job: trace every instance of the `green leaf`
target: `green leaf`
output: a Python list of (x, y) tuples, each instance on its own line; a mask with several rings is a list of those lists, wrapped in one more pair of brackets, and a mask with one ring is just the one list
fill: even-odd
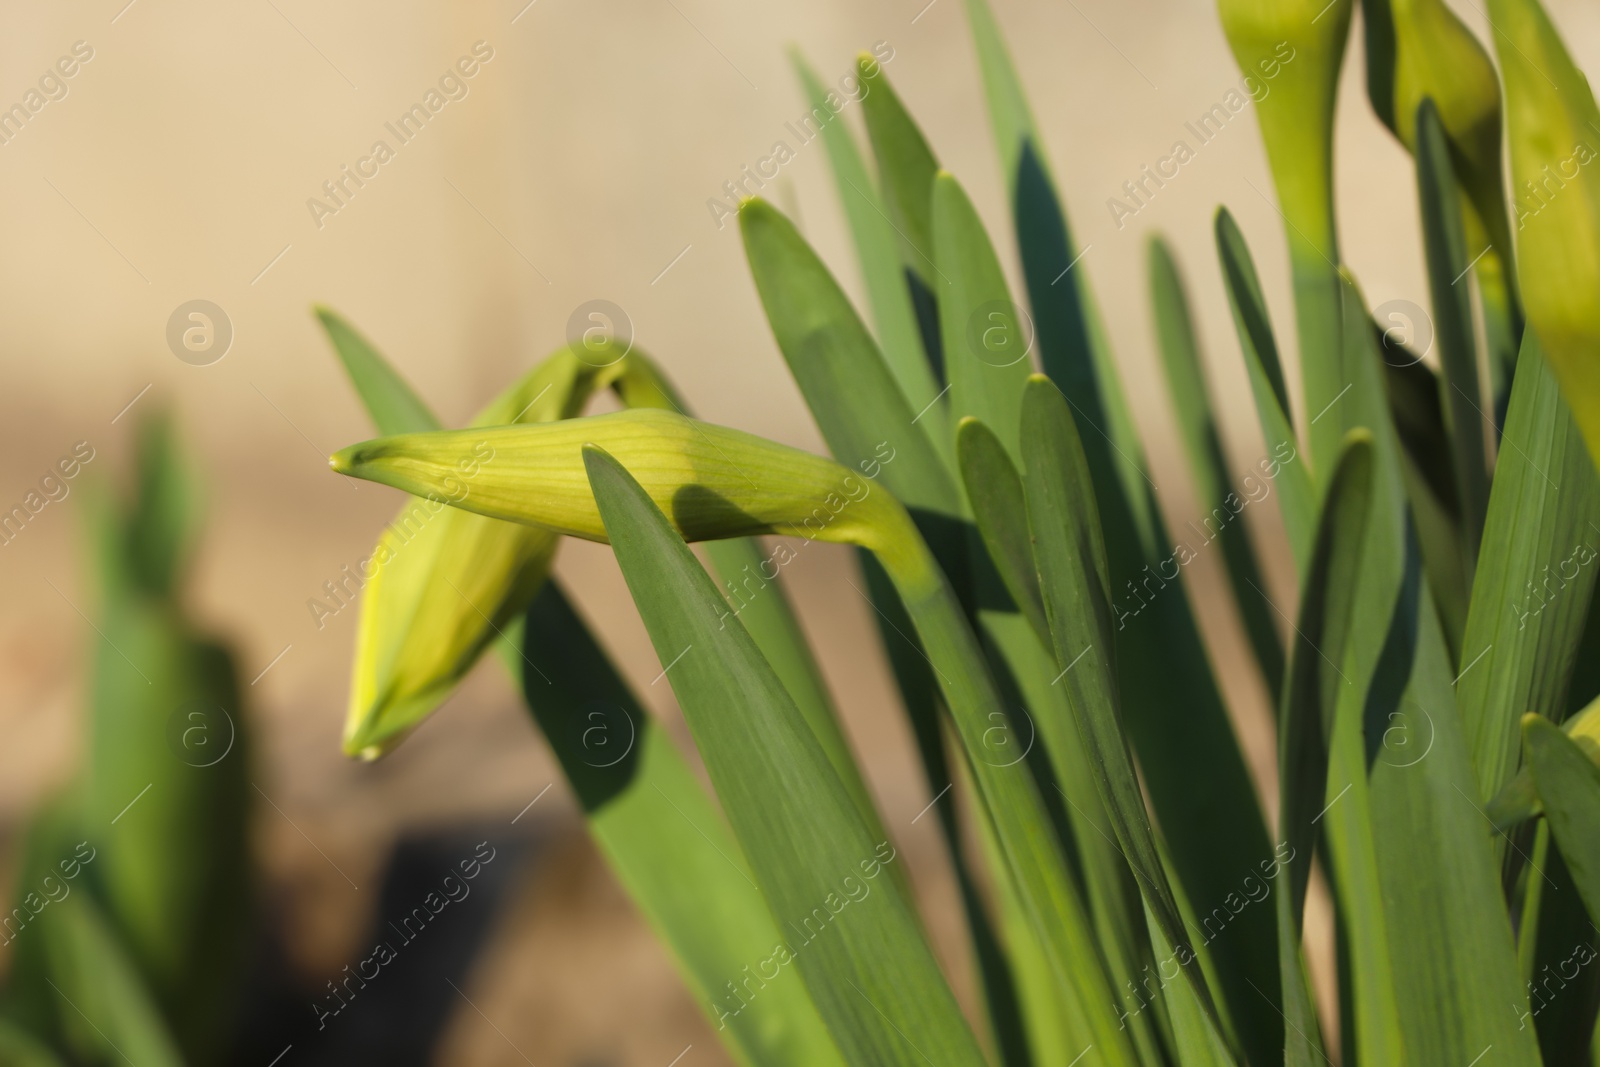
[(1533, 775), (1553, 837), (1592, 921), (1600, 924), (1600, 769), (1556, 725), (1532, 713), (1522, 718), (1522, 730)]
[(1118, 478), (1136, 533), (1147, 551), (1161, 549), (1142, 448), (1090, 286), (1087, 266), (1081, 261), (1091, 249), (1076, 247), (1020, 82), (987, 0), (967, 0), (966, 8), (978, 58), (1005, 187), (1008, 195), (1043, 369), (1073, 404), (1077, 416), (1095, 431), (1085, 435), (1084, 445), (1098, 480), (1103, 471)]
[[(1007, 707), (1019, 706), (1017, 745), (1029, 745), (1036, 738), (1042, 745), (1029, 749), (1030, 761), (1057, 827), (1075, 882), (1084, 899), (1109, 973), (1135, 975), (1149, 962), (1149, 947), (1133, 874), (1111, 834), (1100, 795), (1094, 783), (1091, 759), (1080, 737), (1063, 687), (1053, 684), (1060, 674), (1052, 651), (1028, 531), (1026, 504), (1020, 479), (997, 436), (971, 416), (959, 426), (958, 450), (983, 544), (974, 546), (977, 626)], [(1039, 1002), (1045, 995), (1024, 989), (1036, 1038), (1070, 1058), (1081, 1050), (1060, 1027), (1036, 1018), (1055, 1010)], [(1163, 1057), (1153, 1015), (1134, 1013), (1127, 1028), (1142, 1063)], [(1019, 947), (1026, 939), (1018, 934), (1009, 938), (1019, 969), (1036, 968), (1038, 950)], [(1050, 791), (1052, 787), (1067, 807), (1062, 812)], [(1042, 1046), (1036, 1056), (1049, 1063), (1051, 1057)], [(1027, 606), (1020, 612), (1012, 602), (1016, 596)]]
[[(869, 599), (918, 753), (927, 787), (960, 891), (967, 928), (982, 982), (984, 1004), (1002, 1064), (1028, 1064), (1024, 1022), (1033, 1036), (1033, 1051), (1042, 1056), (1063, 1028), (1053, 1020), (1055, 983), (1047, 959), (1034, 938), (1027, 916), (1006, 878), (998, 879), (1004, 946), (988, 911), (966, 852), (967, 833), (952, 785), (959, 770), (960, 746), (943, 727), (944, 708), (933, 670), (889, 576), (871, 552), (857, 552)], [(1052, 1018), (1041, 1021), (1034, 1012), (1018, 1002), (1031, 995), (1049, 1002)], [(989, 844), (994, 831), (981, 817), (974, 823), (981, 840)]]
[[(742, 219), (752, 271), (778, 343), (833, 453), (842, 459), (859, 454), (882, 434), (890, 451), (876, 471), (890, 491), (911, 509), (929, 545), (957, 588), (967, 589), (968, 531), (961, 524), (965, 503), (927, 438), (901, 429), (915, 421), (903, 398), (887, 386), (888, 374), (855, 314), (816, 256), (782, 216), (757, 200), (745, 204)], [(938, 693), (949, 706), (970, 757), (984, 808), (995, 813), (1002, 876), (1014, 879), (1010, 892), (1022, 908), (1059, 987), (1075, 990), (1068, 1003), (1096, 996), (1106, 979), (1094, 953), (1082, 906), (1059, 855), (1041, 798), (1022, 769), (997, 777), (990, 763), (1012, 763), (985, 750), (985, 736), (1016, 736), (966, 622), (952, 618), (940, 594), (915, 591), (924, 603), (911, 615), (916, 629), (889, 620), (886, 640), (912, 716), (930, 785), (935, 794), (951, 781), (937, 754), (938, 730), (927, 714), (934, 699), (925, 684), (928, 660), (939, 665), (950, 657), (963, 664), (960, 677), (949, 666), (937, 666)], [(1099, 1029), (1107, 1020), (1075, 1007), (1061, 1022), (1061, 1029), (1115, 1049), (1126, 1047), (1120, 1034)], [(870, 582), (879, 613), (893, 620), (906, 610), (876, 582)], [(996, 804), (996, 789), (1015, 799)], [(901, 578), (895, 579), (902, 597), (909, 595)], [(992, 999), (1004, 993), (991, 981)]]
[[(1491, 801), (1486, 809), (1497, 830), (1507, 831), (1529, 818), (1542, 814), (1542, 807), (1532, 780), (1531, 768), (1525, 763)], [(1596, 698), (1561, 724), (1563, 731), (1600, 767), (1600, 698)]]
[(970, 416), (962, 419), (957, 431), (957, 448), (964, 485), (984, 544), (1007, 591), (1042, 641), (1048, 646), (1050, 633), (1039, 588), (1032, 547), (1028, 534), (1026, 504), (1022, 482), (1000, 439), (980, 420)]
[(1468, 569), (1475, 567), (1490, 492), (1484, 433), (1485, 416), (1479, 395), (1477, 354), (1474, 335), (1470, 288), (1458, 284), (1472, 264), (1461, 222), (1463, 203), (1458, 187), (1445, 134), (1432, 100), (1425, 97), (1416, 112), (1417, 177), (1434, 326), (1443, 373), (1440, 382), (1453, 469), (1460, 496), (1460, 529)]
[(786, 948), (847, 1061), (911, 1065), (937, 1054), (942, 1062), (982, 1064), (984, 1060), (940, 972), (909, 903), (893, 881), (870, 882), (895, 855), (887, 842), (875, 842), (797, 708), (741, 626), (718, 623), (719, 593), (663, 514), (621, 465), (592, 446), (583, 455), (615, 553), (734, 830), (779, 927), (797, 934)]
[(891, 224), (899, 238), (900, 259), (926, 302), (932, 303), (932, 291), (943, 291), (934, 281), (937, 270), (934, 258), (932, 211), (932, 188), (939, 164), (917, 125), (905, 109), (882, 70), (870, 71), (863, 65), (857, 65), (863, 84), (862, 108), (881, 183), (883, 197)]
[[(1118, 668), (1130, 733), (1150, 787), (1156, 817), (1172, 848), (1174, 867), (1187, 895), (1208, 908), (1234, 890), (1238, 875), (1268, 855), (1264, 823), (1185, 594), (1157, 591), (1151, 613), (1132, 621), (1144, 602), (1134, 589), (1165, 590), (1174, 575), (1151, 576), (1182, 555), (1162, 525), (1137, 434), (1093, 298), (1083, 257), (1091, 250), (1076, 248), (1021, 89), (985, 0), (967, 0), (1013, 218), (1043, 369), (1066, 397), (1083, 429), (1082, 440), (1107, 535), (1113, 591), (1125, 604), (1113, 608), (1129, 620), (1118, 646)], [(1244, 978), (1275, 992), (1277, 986), (1271, 915), (1247, 911), (1213, 947), (1219, 969), (1228, 978), (1219, 992), (1228, 1015), (1243, 1020), (1237, 1028), (1252, 1059), (1267, 1059), (1282, 1050), (1274, 1031), (1282, 1024), (1272, 1003), (1251, 990)]]
[(378, 351), (342, 317), (323, 304), (313, 308), (370, 415), (382, 434), (417, 432), (444, 428), (442, 424), (419, 396)]
[[(726, 585), (731, 612), (739, 617), (802, 711), (847, 789), (856, 800), (871, 829), (882, 830), (880, 818), (852, 754), (818, 664), (795, 615), (778, 574), (789, 558), (779, 550), (768, 553), (757, 539), (739, 538), (709, 542), (706, 550), (713, 567)], [(687, 416), (689, 410), (658, 365), (634, 349), (627, 354), (613, 387), (627, 407), (676, 411)]]
[[(251, 728), (230, 653), (198, 631), (166, 599), (135, 593), (110, 597), (96, 624), (89, 693), (79, 833), (98, 854), (89, 866), (106, 922), (186, 1057), (201, 1062), (217, 1055), (228, 1041), (253, 928), (249, 842)], [(95, 940), (99, 930), (86, 928), (75, 935)]]
[[(1093, 486), (1075, 425), (1065, 400), (1047, 377), (1035, 376), (1025, 392), (1022, 416), (1028, 529), (1034, 545), (1039, 580), (1060, 676), (1101, 797), (1115, 834), (1162, 937), (1178, 951), (1193, 954), (1161, 862), (1121, 721), (1106, 558)], [(1202, 1009), (1214, 1018), (1216, 1009), (1198, 968), (1184, 966)]]
[(1276, 902), (1286, 1039), (1285, 1063), (1290, 1067), (1309, 1067), (1324, 1056), (1301, 952), (1305, 899), (1317, 837), (1316, 821), (1324, 814), (1330, 751), (1341, 690), (1349, 684), (1336, 667), (1344, 658), (1353, 619), (1353, 592), (1357, 586), (1372, 491), (1372, 437), (1362, 430), (1353, 432), (1330, 482), (1305, 583), (1279, 719), (1280, 831), (1289, 856), (1280, 858), (1287, 869), (1287, 889), (1280, 882)]
[(1513, 1063), (1538, 1063), (1533, 1034), (1517, 1028), (1505, 1007), (1522, 1001), (1512, 935), (1490, 844), (1491, 827), (1475, 795), (1476, 785), (1451, 686), (1453, 672), (1405, 506), (1398, 446), (1384, 394), (1377, 345), (1358, 289), (1345, 279), (1342, 335), (1348, 394), (1329, 417), (1346, 429), (1370, 427), (1376, 446), (1377, 491), (1358, 583), (1352, 639), (1339, 671), (1353, 683), (1340, 691), (1325, 814), (1336, 894), (1343, 908), (1381, 909), (1381, 915), (1358, 915), (1345, 923), (1355, 979), (1358, 1049), (1364, 1062), (1393, 1062), (1397, 1032), (1408, 1056), (1422, 1062), (1469, 1061), (1491, 1044)]
[(1020, 458), (1017, 432), (1022, 392), (1031, 371), (1032, 332), (1021, 309), (1012, 301), (1005, 278), (982, 223), (969, 199), (951, 174), (940, 172), (933, 183), (933, 234), (936, 264), (947, 285), (940, 292), (939, 308), (940, 328), (950, 391), (950, 410), (956, 420), (974, 416), (998, 433), (1012, 459)]
[(506, 462), (457, 503), (464, 507), (599, 541), (610, 537), (591, 491), (580, 487), (575, 470), (587, 441), (610, 447), (639, 473), (652, 500), (671, 510), (673, 527), (694, 540), (772, 532), (796, 534), (871, 547), (893, 581), (938, 679), (971, 764), (987, 817), (993, 820), (1011, 878), (1065, 991), (1062, 1002), (1078, 1033), (1085, 1033), (1119, 1063), (1132, 1062), (1126, 1040), (1106, 1012), (1095, 1012), (1091, 1002), (1106, 980), (1081, 903), (1059, 850), (1052, 823), (1031, 775), (1009, 751), (992, 751), (993, 736), (1018, 737), (963, 610), (906, 510), (889, 493), (867, 491), (835, 522), (815, 519), (818, 503), (855, 476), (834, 462), (744, 434), (666, 413), (637, 410), (550, 424), (387, 438), (344, 450), (335, 457), (338, 470), (419, 492), (440, 486), (479, 439), (488, 439), (505, 452)]
[(176, 598), (189, 552), (198, 534), (201, 519), (200, 494), (195, 474), (185, 459), (171, 414), (163, 411), (141, 419), (136, 430), (136, 455), (137, 483), (126, 521), (127, 548), (133, 575), (145, 591), (159, 597)]
[[(847, 125), (824, 103), (829, 91), (795, 51), (790, 56), (801, 78), (813, 115), (830, 116), (819, 121), (821, 135), (852, 234), (884, 358), (909, 405), (920, 411), (941, 393), (925, 350), (897, 243), (900, 239)], [(864, 95), (894, 98), (875, 60), (864, 54), (857, 62)], [(941, 448), (949, 448), (949, 422), (941, 401), (923, 415), (930, 436)], [(932, 255), (932, 244), (923, 245)]]
[(1513, 779), (1520, 750), (1520, 716), (1531, 711), (1558, 722), (1566, 712), (1568, 684), (1572, 678), (1593, 596), (1600, 535), (1600, 481), (1553, 373), (1543, 361), (1535, 335), (1528, 331), (1514, 382), (1492, 491), (1456, 685), (1463, 727), (1472, 751), (1479, 797), (1494, 798)]
[[(1150, 282), (1160, 352), (1169, 395), (1177, 415), (1177, 426), (1200, 502), (1215, 509), (1225, 508), (1228, 498), (1240, 499), (1233, 490), (1216, 422), (1215, 409), (1203, 370), (1181, 278), (1166, 241), (1154, 236), (1148, 245)], [(1281, 688), (1284, 665), (1284, 647), (1271, 607), (1259, 593), (1266, 583), (1244, 523), (1227, 522), (1219, 527), (1219, 536), (1237, 609), (1270, 692), (1277, 693)], [(1245, 477), (1252, 482), (1257, 479), (1253, 471)]]
[(0, 1061), (12, 1067), (65, 1067), (47, 1046), (38, 1041), (22, 1028), (0, 1019)]
[(1166, 964), (1177, 964), (1179, 958), (1178, 949), (1168, 943), (1146, 902), (1145, 913), (1155, 957), (1159, 961), (1156, 971), (1160, 975), (1171, 1027), (1174, 1057), (1179, 1067), (1234, 1067), (1237, 1061), (1227, 1042), (1218, 1031), (1214, 1013), (1208, 1012), (1193, 985), (1174, 976), (1169, 980), (1164, 970)]
[(132, 959), (88, 894), (75, 894), (63, 901), (42, 932), (47, 938), (51, 972), (47, 980), (62, 1003), (59, 1009), (65, 1041), (76, 1058), (107, 1064), (125, 1062), (147, 1067), (182, 1067), (185, 1061), (164, 1022), (152, 995), (144, 988)]
[[(1235, 221), (1225, 208), (1219, 208), (1215, 218), (1215, 235), (1224, 279), (1266, 447), (1281, 461), (1283, 448), (1293, 458), (1297, 442), (1290, 416), (1291, 409), (1267, 308), (1249, 250)], [(1279, 506), (1297, 569), (1303, 574), (1308, 563), (1315, 529), (1317, 502), (1309, 471), (1303, 463), (1287, 464), (1277, 481)]]
[(751, 979), (745, 968), (758, 966), (786, 936), (774, 922), (727, 825), (671, 738), (653, 721), (553, 580), (545, 585), (526, 610), (522, 642), (514, 662), (529, 709), (551, 747), (584, 812), (591, 832), (627, 892), (677, 959), (681, 974), (714, 1026), (749, 1063), (762, 1065), (843, 1063), (802, 982), (792, 979)]
[(1530, 1017), (1537, 1029), (1544, 1063), (1586, 1063), (1600, 1012), (1600, 969), (1588, 965), (1596, 960), (1595, 928), (1559, 849), (1552, 845), (1549, 820), (1539, 823), (1534, 838), (1520, 925), (1523, 977), (1538, 982), (1528, 1004), (1529, 1013), (1518, 1019), (1525, 1026)]
[(1466, 539), (1462, 531), (1460, 495), (1450, 452), (1450, 440), (1439, 376), (1412, 353), (1376, 324), (1372, 326), (1384, 355), (1382, 374), (1389, 409), (1399, 440), (1403, 479), (1422, 551), (1424, 566), (1434, 595), (1452, 657), (1459, 656), (1468, 610), (1472, 576)]
[[(967, 0), (966, 9), (977, 54), (1002, 174), (1011, 177), (1016, 176), (1023, 165), (1022, 158), (1029, 142), (1037, 144), (1037, 134), (1020, 81), (1016, 74), (992, 11), (985, 0)], [(1016, 188), (1008, 183), (1008, 193), (1015, 194)]]
[[(740, 207), (740, 224), (753, 277), (775, 339), (834, 457), (849, 468), (880, 461), (884, 480), (898, 498), (912, 510), (950, 517), (961, 515), (958, 490), (930, 439), (917, 424), (917, 415), (898, 388), (879, 349), (831, 274), (787, 218), (765, 202), (752, 198)], [(880, 447), (886, 445), (895, 458), (886, 463)]]

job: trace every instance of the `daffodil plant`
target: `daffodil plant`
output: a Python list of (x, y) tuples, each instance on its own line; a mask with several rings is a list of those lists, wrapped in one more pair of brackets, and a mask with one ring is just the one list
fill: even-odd
[[(842, 118), (822, 127), (869, 297), (865, 319), (790, 220), (758, 198), (738, 209), (745, 251), (773, 335), (829, 447), (825, 458), (693, 418), (658, 368), (635, 348), (588, 340), (560, 349), (460, 430), (449, 430), (348, 323), (320, 314), (382, 436), (338, 451), (333, 470), (403, 490), (401, 515), (381, 534), (364, 594), (344, 746), (351, 755), (380, 758), (437, 708), (486, 649), (497, 642), (616, 875), (667, 944), (729, 1054), (746, 1064), (1161, 1064), (1587, 1064), (1595, 1054), (1600, 978), (1578, 961), (1600, 917), (1600, 710), (1567, 716), (1600, 695), (1600, 627), (1593, 596), (1600, 531), (1600, 324), (1600, 195), (1587, 165), (1600, 130), (1592, 95), (1536, 0), (1491, 0), (1503, 95), (1489, 51), (1437, 0), (1365, 3), (1374, 110), (1413, 154), (1439, 354), (1411, 351), (1376, 321), (1340, 252), (1333, 174), (1335, 104), (1354, 0), (1220, 0), (1223, 30), (1243, 69), (1288, 46), (1296, 57), (1258, 111), (1290, 250), (1291, 279), (1259, 278), (1242, 231), (1224, 208), (1214, 220), (1221, 274), (1259, 421), (1262, 460), (1233, 465), (1226, 455), (1177, 260), (1158, 237), (1150, 244), (1151, 294), (1170, 404), (1205, 516), (1179, 530), (1156, 493), (1083, 266), (1062, 284), (1074, 245), (1044, 149), (987, 0), (967, 0), (1028, 292), (1014, 296), (978, 213), (874, 63), (862, 61), (867, 152)], [(929, 940), (890, 825), (875, 806), (783, 588), (782, 560), (814, 540), (856, 547), (958, 886), (979, 996), (965, 1013)], [(611, 545), (710, 778), (709, 793), (630, 689), (550, 575), (563, 536)], [(1234, 609), (1245, 626), (1248, 670), (1271, 692), (1276, 715), (1256, 725), (1224, 695), (1216, 620)], [(1264, 292), (1292, 286), (1304, 398), (1292, 404)], [(1216, 541), (1230, 604), (1196, 609), (1188, 567)], [(1500, 176), (1503, 115), (1514, 187), (1545, 185), (1537, 211), (1509, 200)], [(1308, 936), (1308, 900), (1320, 883), (1332, 901), (1333, 938)], [(1252, 774), (1244, 738), (1274, 736), (1271, 765)], [(1269, 588), (1266, 559), (1291, 560), (1294, 590)], [(584, 417), (588, 397), (607, 388), (623, 410)], [(1280, 510), (1283, 545), (1243, 514)], [(820, 100), (822, 83), (796, 58), (803, 89)], [(706, 542), (713, 577), (687, 543)]]

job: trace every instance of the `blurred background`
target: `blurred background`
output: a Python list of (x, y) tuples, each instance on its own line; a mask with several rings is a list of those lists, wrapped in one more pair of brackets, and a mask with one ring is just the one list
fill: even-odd
[[(205, 484), (208, 519), (187, 594), (189, 611), (233, 645), (253, 739), (254, 837), (282, 970), (312, 998), (364, 953), (393, 861), (454, 863), (456, 842), (490, 841), (503, 861), (469, 921), (484, 944), (474, 963), (434, 961), (454, 987), (434, 1062), (451, 1064), (696, 1065), (728, 1062), (658, 946), (586, 840), (576, 809), (504, 672), (488, 663), (392, 757), (370, 766), (338, 753), (356, 611), (314, 613), (309, 604), (368, 552), (400, 494), (330, 474), (326, 454), (373, 433), (309, 308), (326, 302), (368, 335), (449, 423), (462, 423), (506, 383), (565, 341), (569, 316), (588, 300), (611, 300), (705, 418), (815, 450), (821, 445), (761, 316), (735, 228), (707, 206), (789, 132), (805, 108), (785, 49), (798, 46), (826, 81), (839, 82), (859, 50), (886, 45), (885, 70), (947, 167), (964, 182), (1017, 278), (998, 171), (961, 0), (883, 0), (781, 5), (702, 0), (527, 0), (319, 5), (300, 0), (96, 0), (0, 10), (0, 108), (22, 102), (64, 55), (79, 60), (23, 124), (0, 117), (0, 512), (20, 504), (61, 459), (86, 443), (99, 478), (124, 479), (134, 426), (145, 410), (168, 409)], [(1029, 93), (1174, 526), (1204, 513), (1175, 457), (1145, 296), (1145, 236), (1164, 231), (1181, 258), (1216, 395), (1243, 417), (1250, 402), (1210, 241), (1213, 208), (1227, 203), (1253, 243), (1281, 338), (1293, 345), (1281, 226), (1252, 113), (1243, 111), (1132, 217), (1115, 218), (1107, 203), (1240, 81), (1209, 3), (1198, 0), (994, 0)], [(0, 846), (7, 873), (34, 806), (79, 765), (96, 599), (74, 481), (0, 548)], [(786, 569), (789, 587), (937, 933), (955, 905), (933, 820), (912, 821), (928, 802), (847, 550), (820, 545)], [(1372, 303), (1409, 302), (1426, 337), (1426, 297), (1410, 162), (1371, 115), (1363, 90), (1358, 25), (1344, 74), (1337, 177), (1345, 252)], [(556, 569), (654, 710), (686, 741), (673, 701), (607, 549), (569, 542)], [(794, 217), (853, 294), (860, 282), (820, 142), (804, 146), (763, 192)], [(1244, 647), (1211, 559), (1188, 570), (1228, 694), (1259, 767), (1267, 700), (1252, 672), (1227, 670)], [(1600, 9), (1570, 0), (1547, 4), (1582, 66), (1600, 62)], [(477, 72), (404, 144), (389, 129), (464, 56)], [(169, 343), (169, 325), (194, 300), (220, 308), (217, 338), (201, 358)], [(265, 1025), (251, 1062), (312, 1062), (312, 1048)], [(1232, 463), (1241, 471), (1266, 453), (1250, 416), (1224, 423)], [(381, 139), (395, 150), (359, 187), (345, 176)], [(1292, 570), (1280, 552), (1269, 592), (1292, 612)], [(374, 1002), (334, 1024), (363, 1030), (389, 1024)], [(1275, 509), (1253, 508), (1252, 531), (1279, 545)], [(1479, 7), (1452, 5), (1488, 40)]]

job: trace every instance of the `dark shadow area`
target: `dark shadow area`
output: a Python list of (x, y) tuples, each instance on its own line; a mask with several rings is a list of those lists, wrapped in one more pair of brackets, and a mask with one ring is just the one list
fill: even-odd
[(351, 962), (316, 988), (292, 971), (277, 940), (278, 921), (265, 925), (256, 967), (243, 997), (246, 1006), (231, 1062), (267, 1064), (290, 1048), (295, 1067), (329, 1067), (380, 1062), (391, 1067), (426, 1067), (434, 1061), (436, 1046), (453, 1014), (468, 1006), (470, 972), (508, 896), (521, 884), (526, 861), (539, 845), (526, 834), (508, 838), (502, 825), (456, 829), (402, 838), (383, 873), (377, 914), (352, 952)]

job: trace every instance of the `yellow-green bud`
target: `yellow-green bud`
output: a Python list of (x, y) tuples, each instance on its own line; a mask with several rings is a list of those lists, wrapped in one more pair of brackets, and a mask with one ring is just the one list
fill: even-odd
[(1332, 212), (1332, 134), (1338, 83), (1354, 0), (1218, 0), (1222, 26), (1239, 67), (1247, 75), (1263, 79), (1272, 70), (1271, 91), (1256, 102), (1256, 111), (1283, 211), (1300, 235), (1329, 260), (1338, 262)]
[(687, 541), (711, 540), (770, 533), (858, 545), (893, 555), (911, 523), (903, 508), (867, 474), (854, 472), (832, 460), (668, 411), (641, 409), (545, 424), (393, 436), (355, 445), (334, 455), (331, 465), (336, 471), (394, 486), (415, 494), (439, 493), (458, 482), (462, 464), (475, 465), (474, 474), (451, 504), (477, 514), (524, 523), (560, 534), (603, 542), (608, 538), (591, 490), (582, 454), (584, 444), (596, 444), (623, 464)]
[(1537, 0), (1490, 0), (1496, 47), (1505, 84), (1509, 147), (1518, 240), (1518, 275), (1528, 321), (1535, 331), (1595, 460), (1600, 463), (1600, 262), (1600, 115), (1585, 76), (1578, 70)]
[[(373, 759), (388, 751), (443, 701), (492, 640), (515, 621), (548, 574), (558, 538), (546, 531), (489, 519), (449, 506), (471, 492), (493, 452), (470, 454), (435, 486), (409, 501), (382, 534), (371, 556), (360, 565), (364, 586), (344, 740), (345, 753)], [(563, 419), (579, 412), (593, 390), (626, 372), (626, 360), (606, 361), (587, 348), (581, 357), (563, 348), (498, 397), (474, 421), (475, 427)]]
[[(1392, 95), (1389, 100), (1373, 99), (1374, 108), (1405, 146), (1414, 153), (1417, 110), (1424, 98), (1432, 98), (1451, 149), (1452, 163), (1469, 200), (1468, 225), (1469, 256), (1476, 256), (1486, 244), (1493, 245), (1499, 259), (1509, 264), (1512, 253), (1502, 174), (1501, 132), (1502, 120), (1499, 80), (1495, 67), (1478, 39), (1442, 0), (1369, 0), (1364, 9), (1369, 19), (1388, 19), (1393, 43), (1392, 67), (1386, 80)], [(1383, 62), (1384, 57), (1369, 56), (1368, 63)], [(1378, 92), (1369, 79), (1369, 92)]]

